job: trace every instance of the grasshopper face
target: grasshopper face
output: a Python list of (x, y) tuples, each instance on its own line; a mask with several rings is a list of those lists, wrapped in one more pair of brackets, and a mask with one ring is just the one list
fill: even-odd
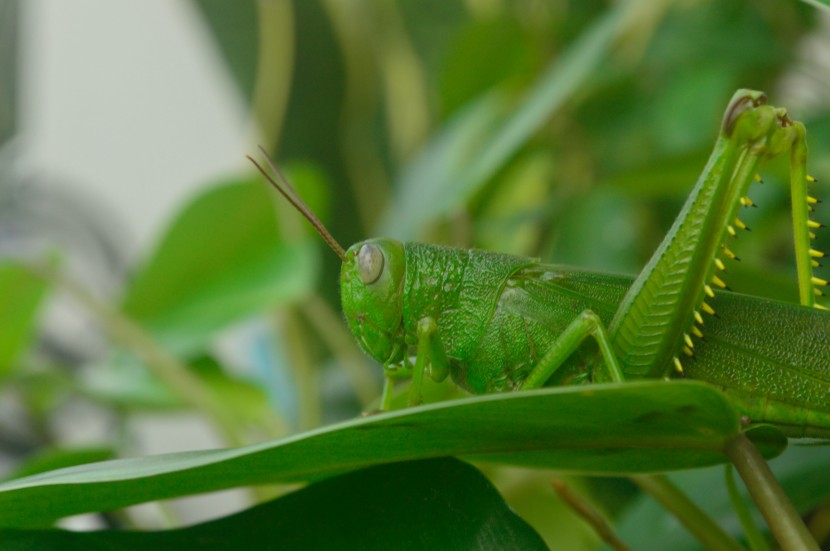
[(401, 362), (406, 350), (402, 317), (404, 284), (406, 272), (406, 263), (404, 247), (399, 241), (380, 238), (360, 242), (347, 249), (341, 270), (341, 299), (343, 311), (352, 332), (363, 349), (373, 358), (385, 365)]

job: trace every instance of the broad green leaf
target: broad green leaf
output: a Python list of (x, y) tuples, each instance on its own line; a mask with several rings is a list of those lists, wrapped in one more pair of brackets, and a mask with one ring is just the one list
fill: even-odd
[[(265, 442), (236, 449), (199, 451), (111, 461), (55, 471), (0, 485), (0, 526), (37, 526), (70, 514), (113, 509), (147, 501), (249, 485), (311, 481), (356, 468), (395, 461), (450, 455), (520, 465), (603, 474), (660, 471), (698, 467), (724, 462), (721, 451), (725, 443), (740, 431), (740, 416), (722, 394), (705, 384), (688, 381), (674, 382), (651, 382), (554, 388), (528, 392), (487, 395), (360, 418), (280, 440)], [(778, 454), (786, 445), (781, 438), (759, 444), (766, 455)]]
[(33, 337), (37, 313), (47, 288), (46, 283), (22, 265), (10, 262), (0, 263), (0, 376), (7, 375), (12, 370), (14, 360), (26, 347)]
[(243, 181), (215, 187), (200, 195), (179, 214), (145, 267), (137, 276), (124, 299), (124, 312), (148, 327), (166, 345), (177, 351), (191, 351), (214, 331), (242, 317), (299, 297), (310, 289), (315, 277), (316, 266), (314, 252), (309, 246), (280, 240), (272, 196), (262, 181)]
[(346, 550), (499, 549), (543, 550), (548, 548), (536, 532), (511, 510), (488, 480), (472, 466), (450, 458), (441, 458), (372, 467), (317, 483), (288, 495), (228, 517), (181, 529), (156, 532), (123, 532), (109, 531), (78, 533), (62, 531), (0, 531), (0, 547), (8, 551), (37, 548), (122, 551), (150, 549), (175, 551), (190, 548), (198, 541), (198, 549), (261, 549)]

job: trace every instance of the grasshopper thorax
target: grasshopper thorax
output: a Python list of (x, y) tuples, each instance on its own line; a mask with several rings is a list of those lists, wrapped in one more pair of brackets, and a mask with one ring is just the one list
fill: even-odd
[(402, 361), (406, 349), (402, 317), (403, 309), (403, 294), (406, 271), (405, 249), (402, 243), (392, 239), (378, 238), (357, 243), (346, 251), (341, 270), (341, 296), (342, 308), (350, 328), (363, 349), (372, 357), (385, 365)]

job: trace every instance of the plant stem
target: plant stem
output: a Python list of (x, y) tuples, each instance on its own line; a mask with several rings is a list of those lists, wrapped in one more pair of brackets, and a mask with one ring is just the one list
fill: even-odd
[(309, 430), (321, 426), (323, 415), (319, 380), (320, 374), (309, 354), (309, 347), (304, 345), (306, 341), (306, 334), (301, 325), (297, 308), (288, 308), (277, 314), (284, 336), (291, 369), (294, 376), (298, 395), (298, 424), (301, 431)]
[(78, 283), (50, 266), (32, 263), (27, 266), (35, 275), (50, 283), (53, 287), (63, 289), (90, 312), (112, 339), (139, 357), (150, 371), (183, 403), (200, 411), (206, 418), (211, 420), (226, 442), (232, 446), (242, 446), (244, 441), (236, 425), (224, 406), (196, 375), (187, 367), (156, 343), (140, 326), (117, 309), (99, 299)]
[(610, 547), (616, 551), (631, 551), (629, 547), (621, 540), (602, 516), (599, 512), (588, 503), (575, 494), (560, 480), (553, 480), (552, 485), (559, 496), (573, 511), (584, 519), (594, 530), (599, 537)]
[(312, 294), (300, 309), (307, 320), (312, 324), (339, 362), (351, 382), (355, 392), (363, 408), (368, 409), (371, 404), (377, 400), (380, 390), (375, 378), (369, 370), (363, 356), (355, 346), (353, 337), (345, 330), (343, 322), (317, 294)]
[(279, 147), (279, 140), (289, 99), (295, 55), (295, 20), (292, 2), (280, 2), (260, 1), (256, 3), (258, 19), (258, 42), (256, 77), (251, 100), (252, 110), (261, 134), (260, 140), (266, 150), (275, 155)]
[(744, 531), (748, 545), (752, 551), (771, 551), (763, 535), (756, 524), (746, 503), (740, 494), (735, 480), (733, 466), (728, 463), (725, 467), (725, 476), (727, 488), (731, 504), (737, 514)]
[(388, 204), (390, 192), (389, 176), (385, 162), (373, 139), (375, 128), (366, 122), (374, 120), (377, 104), (374, 100), (379, 71), (383, 69), (377, 58), (374, 33), (369, 30), (373, 24), (372, 5), (366, 2), (344, 2), (340, 0), (323, 0), (320, 4), (326, 12), (339, 45), (345, 73), (339, 141), (352, 193), (355, 197), (356, 211), (364, 234), (375, 228), (381, 210), (376, 206)]
[(666, 509), (675, 515), (678, 519), (698, 540), (708, 551), (745, 551), (744, 547), (735, 540), (718, 525), (680, 490), (663, 475), (636, 475), (630, 477), (633, 482), (663, 505)]
[(737, 470), (766, 521), (773, 535), (783, 550), (819, 550), (818, 546), (784, 491), (774, 476), (766, 462), (753, 444), (743, 433), (728, 442), (724, 451)]

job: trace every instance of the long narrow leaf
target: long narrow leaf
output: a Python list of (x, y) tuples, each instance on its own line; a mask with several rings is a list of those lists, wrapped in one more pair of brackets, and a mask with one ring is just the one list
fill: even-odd
[[(402, 460), (450, 455), (515, 464), (597, 473), (647, 472), (699, 467), (724, 462), (721, 452), (726, 442), (741, 430), (739, 415), (721, 393), (700, 382), (651, 382), (544, 389), (539, 391), (480, 396), (362, 418), (284, 439), (233, 449), (188, 452), (98, 463), (45, 473), (0, 485), (0, 526), (40, 526), (67, 515), (91, 511), (109, 510), (137, 503), (248, 485), (316, 480), (361, 467)], [(779, 453), (786, 444), (782, 438), (769, 440), (762, 449), (769, 455)]]

